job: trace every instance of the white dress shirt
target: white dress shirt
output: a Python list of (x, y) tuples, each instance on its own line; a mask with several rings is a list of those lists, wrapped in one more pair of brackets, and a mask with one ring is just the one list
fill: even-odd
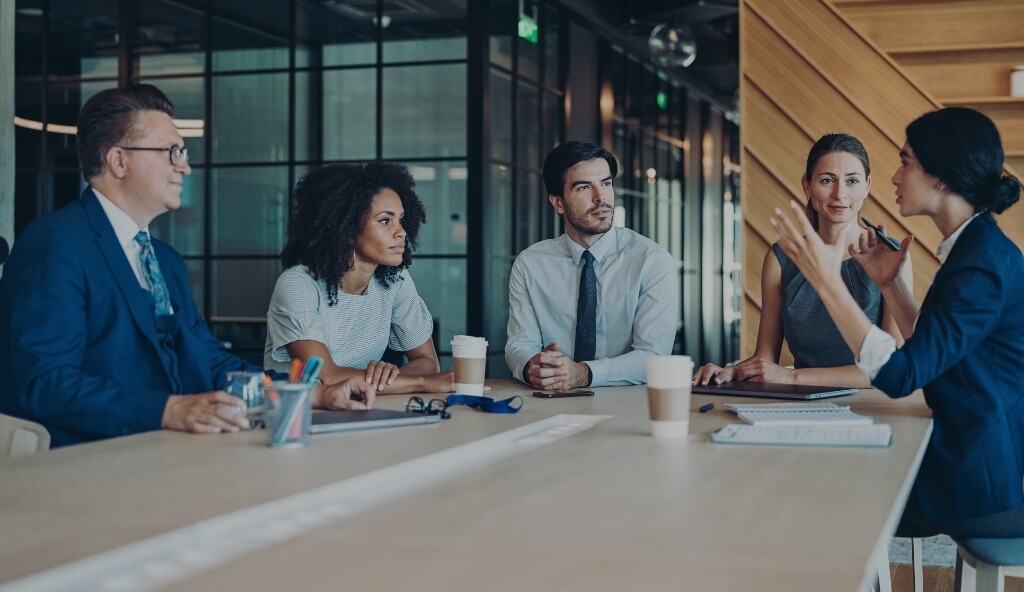
[[(108, 198), (101, 194), (96, 188), (91, 187), (112, 226), (118, 242), (121, 246), (136, 278), (142, 288), (149, 292), (150, 286), (143, 275), (140, 258), (142, 247), (134, 238), (140, 230), (149, 234), (148, 227), (140, 229), (127, 213)], [(170, 312), (174, 313), (173, 304)]]
[[(872, 382), (882, 367), (887, 363), (893, 353), (897, 349), (895, 339), (888, 333), (873, 324), (864, 338), (856, 364)], [(967, 226), (982, 212), (978, 212), (966, 221), (948, 237), (941, 241), (937, 250), (937, 255), (941, 266), (948, 256), (959, 237)]]
[[(671, 353), (679, 318), (678, 272), (674, 260), (666, 250), (652, 241), (628, 229), (613, 227), (589, 249), (594, 258), (598, 289), (595, 361), (586, 361), (592, 373), (591, 386), (641, 384), (646, 382), (645, 362), (650, 355), (667, 355)], [(575, 344), (576, 319), (583, 248), (564, 234), (559, 237), (534, 244), (518, 256), (511, 271), (509, 290), (510, 308), (505, 354), (508, 367), (517, 380), (524, 381), (523, 370), (529, 360), (550, 342), (558, 343), (562, 353), (572, 358)]]

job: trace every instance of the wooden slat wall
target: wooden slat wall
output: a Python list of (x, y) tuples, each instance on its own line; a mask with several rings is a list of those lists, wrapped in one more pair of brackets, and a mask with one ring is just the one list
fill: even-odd
[(962, 48), (972, 46), (984, 47), (1020, 44), (1024, 20), (1024, 4), (1018, 0), (903, 1), (895, 0), (867, 3), (857, 0), (834, 0), (833, 3), (850, 22), (884, 51), (891, 54), (903, 51), (918, 51), (922, 48), (934, 48), (940, 50), (945, 47)]
[[(887, 53), (910, 80), (945, 106), (959, 105), (977, 109), (993, 119), (1001, 133), (1009, 172), (1019, 176), (1024, 169), (1024, 97), (1009, 97), (1009, 76), (1013, 67), (1024, 64), (1024, 0), (832, 0), (838, 12), (883, 52)], [(999, 217), (1000, 226), (1020, 245), (1024, 245), (1024, 206), (1018, 204)]]
[(1011, 168), (1020, 171), (1019, 162), (1024, 159), (1024, 97), (1009, 98), (1009, 76), (1013, 67), (1024, 64), (1024, 3), (1020, 0), (892, 0), (868, 2), (861, 0), (832, 0), (838, 11), (881, 50), (891, 56), (909, 78), (944, 105), (962, 105), (977, 109), (989, 115), (1000, 129)]
[[(740, 19), (741, 85), (742, 200), (744, 215), (744, 300), (740, 357), (751, 354), (755, 342), (761, 298), (760, 274), (764, 253), (775, 237), (767, 221), (775, 206), (782, 207), (792, 198), (804, 202), (800, 184), (806, 153), (815, 139), (828, 132), (847, 132), (860, 138), (869, 152), (872, 166), (872, 187), (863, 215), (886, 225), (894, 236), (916, 235), (913, 252), (915, 296), (921, 300), (939, 264), (933, 253), (942, 237), (928, 218), (900, 218), (890, 179), (897, 165), (905, 125), (919, 115), (942, 105), (903, 68), (846, 17), (847, 12), (898, 14), (893, 5), (922, 8), (912, 28), (917, 38), (929, 38), (928, 14), (938, 5), (936, 30), (945, 30), (964, 15), (956, 10), (962, 2), (893, 2), (885, 0), (837, 1), (838, 10), (825, 0), (743, 0)], [(1018, 206), (1000, 218), (1000, 225), (1020, 244), (1024, 244), (1024, 206)], [(1009, 112), (1003, 134), (1008, 149), (1018, 140), (1007, 135), (1024, 131), (1015, 124), (1016, 102), (992, 107)], [(1008, 13), (998, 11), (1021, 1), (982, 0), (970, 3), (1005, 20)], [(899, 36), (900, 30), (878, 25), (880, 38), (891, 35), (893, 44), (909, 41), (910, 36)], [(987, 39), (1020, 36), (1022, 30), (1000, 25)], [(971, 27), (972, 40), (987, 38)], [(1013, 165), (1017, 154), (1008, 152), (1008, 164)], [(930, 36), (933, 45), (942, 37)]]

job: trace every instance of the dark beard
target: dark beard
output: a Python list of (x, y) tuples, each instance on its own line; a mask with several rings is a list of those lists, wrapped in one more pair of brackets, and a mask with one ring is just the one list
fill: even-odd
[(589, 218), (589, 213), (603, 207), (608, 207), (603, 205), (597, 208), (593, 208), (582, 215), (576, 215), (567, 210), (565, 213), (565, 222), (571, 225), (575, 228), (583, 232), (594, 235), (606, 233), (612, 227), (614, 219), (613, 215), (609, 217), (607, 221), (603, 223)]

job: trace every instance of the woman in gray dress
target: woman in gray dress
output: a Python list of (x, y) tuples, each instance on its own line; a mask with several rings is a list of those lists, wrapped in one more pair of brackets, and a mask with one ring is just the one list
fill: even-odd
[[(762, 273), (762, 307), (756, 346), (752, 356), (732, 366), (722, 367), (709, 363), (699, 368), (693, 377), (693, 384), (722, 383), (737, 380), (870, 388), (868, 379), (854, 364), (854, 355), (844, 341), (818, 295), (793, 263), (775, 243), (765, 256)], [(802, 186), (807, 199), (807, 214), (816, 232), (827, 245), (846, 253), (848, 246), (858, 244), (862, 231), (857, 222), (871, 184), (868, 156), (860, 141), (848, 134), (828, 134), (819, 139), (809, 151)], [(902, 339), (892, 315), (886, 312), (880, 290), (859, 264), (847, 255), (842, 264), (842, 276), (847, 287), (871, 321), (886, 330), (901, 344)], [(794, 358), (794, 368), (778, 365), (784, 338)], [(910, 264), (903, 267), (905, 284), (911, 285), (912, 274)]]

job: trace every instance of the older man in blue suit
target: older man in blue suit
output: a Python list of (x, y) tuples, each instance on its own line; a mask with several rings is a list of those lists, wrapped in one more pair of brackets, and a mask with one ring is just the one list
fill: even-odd
[[(42, 423), (58, 446), (163, 428), (205, 433), (230, 432), (249, 427), (238, 400), (222, 390), (228, 370), (262, 371), (227, 352), (210, 331), (193, 302), (182, 257), (168, 245), (149, 236), (148, 227), (154, 218), (181, 205), (182, 179), (191, 172), (183, 140), (172, 119), (173, 107), (164, 94), (152, 85), (135, 85), (101, 92), (85, 103), (78, 124), (78, 151), (83, 174), (89, 184), (79, 201), (34, 222), (19, 236), (0, 282), (0, 411)], [(371, 404), (374, 392), (366, 383), (351, 382), (314, 391), (314, 405), (338, 408), (364, 408), (353, 394)]]

